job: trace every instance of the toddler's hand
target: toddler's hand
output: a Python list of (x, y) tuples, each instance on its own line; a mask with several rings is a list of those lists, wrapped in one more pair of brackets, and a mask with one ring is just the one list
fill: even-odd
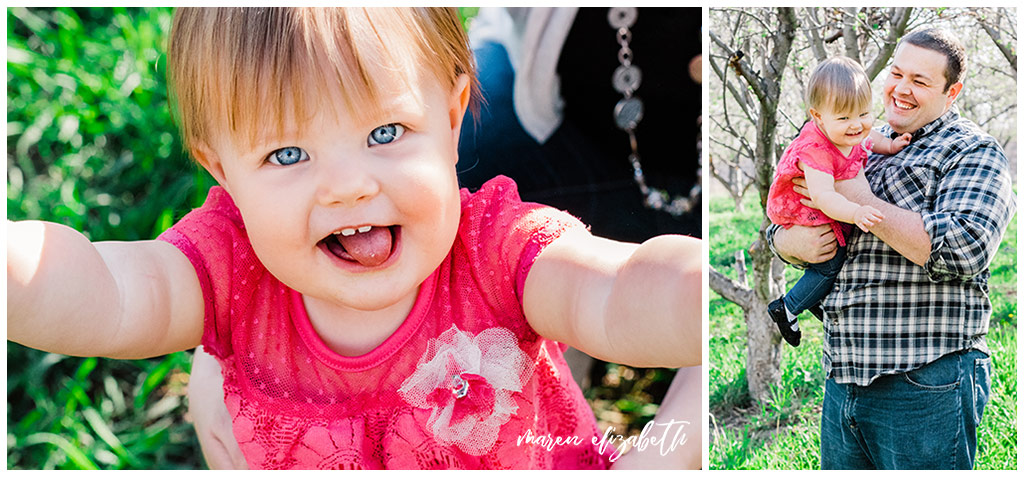
[(893, 139), (890, 147), (891, 151), (890, 150), (891, 154), (895, 154), (899, 152), (909, 144), (913, 136), (909, 133), (905, 133), (894, 139)]
[(214, 357), (204, 352), (201, 345), (195, 351), (188, 389), (189, 405), (189, 412), (194, 425), (203, 455), (210, 469), (248, 469), (247, 464), (232, 431), (232, 421), (224, 400), (222, 371), (220, 365)]
[(854, 222), (859, 228), (865, 232), (869, 232), (869, 229), (880, 222), (885, 217), (880, 211), (873, 207), (866, 205), (864, 205), (857, 208), (854, 212)]

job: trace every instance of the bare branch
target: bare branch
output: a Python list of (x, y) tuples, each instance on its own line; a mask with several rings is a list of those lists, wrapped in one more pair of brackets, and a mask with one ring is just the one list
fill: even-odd
[(753, 70), (748, 61), (744, 59), (746, 54), (740, 49), (734, 50), (727, 44), (716, 36), (714, 32), (709, 32), (709, 39), (729, 54), (728, 64), (739, 76), (743, 77), (760, 102), (765, 96), (763, 81), (759, 74)]
[(710, 139), (712, 143), (721, 147), (738, 155), (745, 155), (749, 157), (751, 152), (752, 152), (749, 147), (744, 138), (740, 137), (736, 137), (740, 142), (740, 148), (733, 147), (733, 146), (725, 143), (714, 138)]
[(795, 122), (791, 116), (784, 110), (780, 110), (780, 114), (785, 118), (791, 128), (795, 131), (799, 131), (802, 127), (805, 121), (801, 120), (799, 123)]
[(824, 61), (828, 56), (824, 46), (824, 42), (819, 33), (819, 29), (823, 29), (824, 25), (818, 18), (818, 12), (819, 8), (815, 7), (808, 7), (804, 9), (805, 13), (804, 18), (808, 24), (808, 28), (804, 28), (803, 30), (808, 38), (808, 42), (816, 60), (819, 62)]
[(911, 7), (897, 7), (890, 10), (889, 20), (891, 27), (882, 46), (876, 56), (865, 69), (868, 76), (872, 81), (879, 74), (888, 62), (894, 52), (898, 40), (906, 32), (913, 10)]
[[(735, 183), (733, 178), (722, 175), (718, 170), (715, 162), (724, 162), (728, 168), (737, 171), (738, 178), (737, 179), (743, 186), (740, 190), (745, 191), (753, 181), (754, 178), (740, 167), (739, 161), (732, 161), (717, 155), (714, 159), (709, 161), (711, 168), (712, 175), (718, 179), (723, 185), (732, 190)], [(736, 149), (727, 147), (727, 149), (735, 153), (738, 159), (743, 154)]]
[(1002, 118), (1004, 114), (1006, 114), (1015, 109), (1016, 109), (1016, 104), (1010, 104), (1002, 110), (986, 119), (978, 124), (978, 126), (984, 128), (990, 122), (998, 118)]
[[(740, 15), (748, 17), (759, 24), (762, 31), (771, 31), (773, 27), (757, 16), (752, 14), (750, 9), (742, 8), (711, 8), (710, 11), (719, 11), (736, 13)], [(736, 21), (732, 23), (737, 26), (740, 21)]]
[(743, 155), (747, 157), (754, 157), (754, 152), (747, 141), (746, 137), (733, 129), (730, 122), (724, 125), (713, 119), (714, 124), (727, 132), (739, 142), (740, 149), (737, 149), (714, 138), (712, 138), (712, 142), (734, 152), (738, 155)]
[[(727, 177), (719, 173), (714, 160), (709, 160), (709, 164), (711, 165), (711, 170), (712, 176), (728, 189), (731, 195), (733, 194), (735, 184), (730, 177)], [(727, 166), (732, 169), (738, 166), (730, 164)]]
[(1003, 42), (1001, 33), (989, 24), (989, 16), (974, 11), (978, 23), (992, 40), (1006, 60), (1009, 62), (1012, 68), (1013, 78), (1016, 79), (1017, 61), (1017, 57), (1013, 48), (1013, 43), (1008, 41)]
[[(729, 92), (737, 102), (747, 119), (754, 122), (751, 112), (749, 111), (750, 99), (746, 89), (737, 89), (731, 82), (727, 80), (727, 71), (719, 66), (715, 61), (716, 58), (725, 58), (717, 55), (712, 55), (709, 62), (716, 76), (722, 81), (723, 85)], [(723, 92), (723, 100), (725, 99)], [(725, 107), (725, 102), (722, 106)]]
[(754, 293), (752, 289), (743, 285), (737, 281), (727, 277), (713, 267), (709, 267), (709, 285), (711, 289), (727, 300), (740, 306), (746, 310), (754, 299)]

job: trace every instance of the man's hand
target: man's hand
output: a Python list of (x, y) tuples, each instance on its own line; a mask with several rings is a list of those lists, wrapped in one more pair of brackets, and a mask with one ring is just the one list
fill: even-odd
[(775, 249), (783, 259), (790, 263), (821, 263), (833, 258), (839, 245), (830, 224), (815, 226), (803, 226), (795, 225), (787, 229), (779, 228), (775, 233), (773, 241)]
[[(862, 170), (853, 179), (835, 181), (834, 186), (836, 191), (851, 201), (860, 204), (870, 205), (883, 213), (883, 219), (872, 228), (871, 233), (909, 260), (918, 265), (924, 266), (931, 253), (931, 238), (925, 230), (921, 213), (901, 208), (875, 196)], [(773, 243), (778, 254), (791, 263), (796, 263), (790, 257), (812, 263), (816, 262), (789, 250), (789, 246), (798, 247), (789, 243), (787, 239), (791, 232), (800, 226), (795, 226), (788, 229), (781, 229), (776, 232)], [(803, 195), (807, 196), (806, 182), (801, 179), (793, 179), (794, 190)], [(800, 201), (805, 205), (816, 208), (810, 198)]]
[(232, 431), (232, 422), (224, 401), (223, 388), (223, 379), (220, 366), (214, 357), (204, 352), (201, 346), (195, 350), (188, 390), (189, 410), (205, 460), (210, 469), (249, 469)]
[(870, 228), (879, 223), (885, 217), (882, 213), (873, 207), (867, 205), (863, 205), (854, 210), (854, 220), (856, 225), (865, 232), (870, 232)]
[(807, 187), (807, 183), (805, 177), (797, 177), (792, 179), (793, 186), (793, 190), (805, 198), (801, 199), (801, 203), (811, 208), (818, 209), (811, 198), (809, 189)]

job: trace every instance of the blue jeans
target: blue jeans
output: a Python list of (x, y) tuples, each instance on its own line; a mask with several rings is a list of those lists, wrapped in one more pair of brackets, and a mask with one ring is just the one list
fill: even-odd
[(838, 248), (834, 257), (825, 262), (809, 264), (803, 275), (793, 287), (784, 295), (783, 300), (788, 310), (795, 315), (819, 303), (830, 293), (839, 272), (845, 260), (846, 252), (846, 246)]
[(484, 102), (480, 106), (479, 115), (465, 114), (462, 126), (459, 145), (459, 158), (458, 169), (461, 180), (468, 180), (471, 187), (477, 188), (496, 174), (488, 159), (498, 152), (511, 156), (536, 154), (541, 147), (523, 128), (516, 115), (513, 100), (514, 72), (505, 48), (497, 43), (486, 42), (474, 49), (474, 56), (478, 66), (478, 79)]
[(826, 380), (821, 426), (821, 469), (972, 469), (977, 443), (977, 429), (990, 393), (991, 358), (979, 350), (963, 350), (946, 355), (923, 367), (906, 373), (881, 376), (866, 387)]

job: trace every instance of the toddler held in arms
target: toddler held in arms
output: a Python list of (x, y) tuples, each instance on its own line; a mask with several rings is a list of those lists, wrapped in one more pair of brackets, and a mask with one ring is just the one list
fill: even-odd
[[(813, 72), (806, 88), (806, 102), (811, 120), (804, 125), (798, 137), (787, 148), (779, 162), (767, 201), (767, 215), (773, 223), (787, 227), (794, 225), (808, 226), (830, 224), (839, 246), (834, 257), (822, 263), (810, 264), (797, 284), (783, 296), (769, 304), (768, 311), (788, 345), (799, 346), (801, 335), (796, 316), (808, 309), (821, 320), (820, 302), (830, 291), (845, 258), (845, 237), (849, 232), (849, 223), (866, 232), (884, 218), (881, 212), (873, 207), (851, 202), (835, 190), (835, 181), (854, 178), (858, 173), (870, 152), (893, 155), (910, 143), (911, 135), (907, 133), (890, 140), (872, 128), (874, 118), (871, 113), (872, 95), (870, 81), (860, 64), (848, 57), (834, 57), (820, 63)], [(793, 178), (804, 178), (814, 208), (805, 204), (807, 197), (794, 190)]]
[[(639, 245), (594, 238), (576, 218), (549, 207), (520, 201), (514, 181), (498, 176), (473, 193), (459, 189), (456, 177), (457, 147), (464, 113), (478, 96), (471, 53), (455, 10), (438, 8), (358, 9), (187, 8), (176, 11), (168, 51), (168, 80), (187, 150), (218, 182), (202, 205), (152, 241), (92, 243), (75, 229), (42, 221), (8, 222), (8, 340), (66, 355), (144, 358), (202, 346), (222, 367), (224, 398), (234, 436), (249, 468), (609, 468), (611, 450), (591, 444), (602, 435), (561, 354), (568, 344), (603, 360), (647, 367), (683, 367), (701, 364), (701, 241), (683, 236), (658, 236)], [(520, 435), (578, 437), (583, 444), (549, 448), (516, 444)], [(659, 413), (666, 421), (684, 404), (665, 402)], [(665, 459), (655, 451), (619, 461), (642, 465), (636, 458)], [(693, 422), (688, 437), (700, 445), (700, 422)]]

